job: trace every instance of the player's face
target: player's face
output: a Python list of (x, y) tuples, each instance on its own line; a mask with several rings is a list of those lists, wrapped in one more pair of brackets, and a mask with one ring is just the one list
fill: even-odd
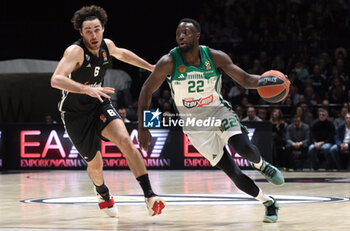
[(96, 19), (92, 20), (88, 20), (83, 22), (81, 31), (80, 32), (80, 33), (84, 40), (85, 45), (89, 48), (93, 50), (99, 49), (100, 48), (103, 37), (104, 28), (103, 28), (99, 19)]
[(192, 23), (183, 22), (178, 25), (176, 32), (176, 40), (179, 47), (182, 52), (186, 52), (190, 50), (196, 45), (198, 45), (199, 34)]

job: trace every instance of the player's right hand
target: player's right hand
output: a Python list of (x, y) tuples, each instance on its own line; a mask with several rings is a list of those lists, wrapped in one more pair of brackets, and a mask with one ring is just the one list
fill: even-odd
[(103, 101), (102, 97), (108, 98), (109, 100), (110, 96), (106, 94), (108, 93), (113, 94), (115, 93), (115, 89), (110, 87), (92, 87), (88, 86), (85, 93), (90, 96), (93, 97), (98, 98), (102, 103)]
[(138, 129), (138, 140), (140, 148), (146, 151), (148, 151), (148, 148), (151, 143), (152, 137), (148, 129), (142, 128), (140, 129)]

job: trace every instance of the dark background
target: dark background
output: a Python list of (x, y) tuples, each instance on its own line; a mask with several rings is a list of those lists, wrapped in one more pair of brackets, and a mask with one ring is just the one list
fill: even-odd
[[(67, 47), (80, 37), (79, 33), (75, 31), (70, 21), (75, 11), (86, 5), (98, 5), (105, 9), (109, 18), (107, 25), (106, 23), (105, 37), (113, 40), (117, 46), (129, 49), (153, 63), (175, 46), (175, 31), (178, 21), (184, 17), (192, 17), (196, 18), (199, 12), (195, 13), (195, 6), (197, 1), (164, 1), (160, 3), (151, 1), (80, 1), (72, 0), (36, 2), (34, 1), (19, 1), (0, 0), (0, 16), (1, 28), (0, 32), (1, 44), (0, 60), (24, 58), (59, 60)], [(116, 63), (116, 68), (124, 67), (123, 63)]]
[[(23, 59), (38, 59), (59, 61), (67, 47), (80, 38), (79, 32), (74, 29), (71, 20), (73, 14), (83, 6), (98, 5), (105, 9), (108, 15), (108, 21), (105, 27), (104, 37), (113, 40), (116, 46), (128, 49), (132, 51), (154, 65), (161, 57), (176, 46), (175, 35), (176, 26), (181, 18), (188, 17), (197, 18), (199, 12), (195, 6), (197, 1), (180, 2), (176, 1), (165, 1), (161, 3), (157, 1), (84, 1), (80, 0), (44, 1), (20, 1), (0, 0), (0, 60)], [(0, 93), (7, 100), (2, 107), (0, 102), (0, 122), (43, 122), (45, 113), (52, 115), (54, 120), (61, 122), (57, 108), (57, 104), (61, 96), (61, 92), (50, 87), (50, 73), (40, 79), (33, 81), (34, 76), (23, 76), (21, 77), (8, 75), (1, 78), (1, 82), (6, 86), (7, 91), (14, 93), (16, 97), (11, 97), (4, 91)], [(150, 73), (113, 58), (111, 68), (125, 70), (133, 79), (131, 88), (133, 97), (136, 100), (143, 83)], [(19, 97), (26, 92), (28, 97)], [(27, 110), (23, 110), (23, 105), (27, 105)], [(38, 96), (34, 101), (33, 94)], [(15, 83), (9, 85), (10, 80)], [(14, 100), (18, 97), (22, 100)]]

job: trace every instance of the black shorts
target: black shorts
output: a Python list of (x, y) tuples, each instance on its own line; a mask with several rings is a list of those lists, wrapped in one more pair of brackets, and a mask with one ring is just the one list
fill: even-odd
[(109, 100), (105, 99), (93, 112), (89, 113), (82, 113), (62, 112), (61, 117), (67, 132), (71, 141), (83, 159), (88, 162), (92, 160), (95, 156), (97, 152), (101, 150), (101, 139), (108, 141), (105, 137), (102, 137), (101, 132), (112, 120), (121, 118)]

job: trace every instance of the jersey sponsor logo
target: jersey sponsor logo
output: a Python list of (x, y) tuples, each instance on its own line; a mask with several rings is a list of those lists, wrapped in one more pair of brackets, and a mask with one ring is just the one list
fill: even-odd
[(86, 66), (87, 68), (92, 66), (91, 65), (89, 62)]
[(200, 106), (208, 105), (213, 102), (213, 94), (210, 95), (210, 96), (203, 98), (196, 99), (192, 98), (186, 98), (181, 101), (183, 101), (183, 105), (187, 108), (202, 107)]
[(179, 67), (179, 71), (180, 73), (184, 73), (186, 71), (186, 67), (182, 65), (180, 66)]
[(181, 101), (183, 101), (183, 105), (187, 108), (193, 108), (198, 106), (200, 101), (203, 98), (198, 99), (190, 98), (186, 98)]
[(205, 98), (201, 99), (201, 100), (198, 106), (199, 107), (206, 105), (208, 105), (213, 102), (213, 96), (211, 93), (211, 95)]
[(89, 82), (87, 82), (83, 84), (91, 87), (101, 87), (102, 86), (102, 82), (96, 82), (92, 84), (89, 84)]
[(181, 79), (185, 78), (185, 77), (182, 73), (179, 77), (179, 79)]
[(208, 70), (212, 69), (210, 62), (208, 60), (206, 61), (205, 62), (205, 66), (206, 70)]

